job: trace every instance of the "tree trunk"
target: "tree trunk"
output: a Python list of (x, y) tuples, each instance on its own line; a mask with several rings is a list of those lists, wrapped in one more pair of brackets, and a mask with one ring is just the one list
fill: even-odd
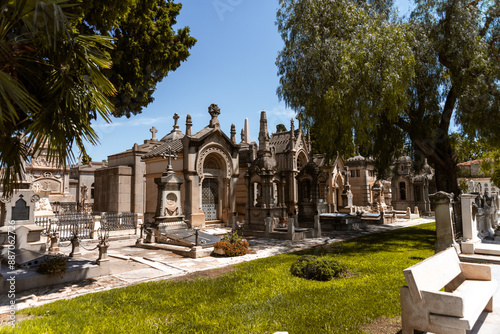
[(455, 194), (457, 197), (460, 193), (457, 178), (457, 162), (456, 155), (453, 151), (450, 144), (448, 135), (447, 134), (433, 140), (415, 140), (414, 142), (416, 146), (422, 153), (432, 164), (435, 170), (435, 178), (437, 191), (443, 191)]
[(444, 166), (441, 164), (434, 164), (435, 172), (435, 176), (437, 191), (444, 191), (450, 193), (454, 193), (457, 197), (460, 193), (457, 178), (457, 170), (456, 161), (450, 156), (440, 158), (446, 161), (446, 165)]

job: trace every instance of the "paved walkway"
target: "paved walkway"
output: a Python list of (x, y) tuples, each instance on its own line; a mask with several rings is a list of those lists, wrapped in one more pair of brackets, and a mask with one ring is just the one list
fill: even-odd
[[(149, 281), (169, 279), (186, 275), (195, 272), (219, 268), (257, 259), (313, 247), (313, 246), (346, 240), (358, 236), (427, 223), (435, 220), (421, 218), (409, 220), (400, 220), (393, 224), (385, 225), (369, 225), (367, 230), (324, 232), (321, 238), (314, 238), (298, 241), (267, 239), (249, 239), (251, 253), (244, 256), (228, 258), (222, 257), (208, 257), (196, 259), (185, 258), (166, 250), (154, 250), (135, 247), (135, 238), (111, 241), (108, 253), (110, 260), (110, 275), (73, 283), (62, 284), (16, 293), (16, 306), (18, 310), (38, 306), (61, 299), (69, 299), (89, 293), (103, 291)], [(482, 314), (481, 319), (482, 324), (481, 330), (472, 332), (481, 334), (500, 333), (500, 287), (497, 293), (497, 301), (494, 314)], [(3, 294), (0, 298), (0, 314), (9, 312), (9, 298)], [(81, 248), (82, 256), (91, 260), (97, 259), (97, 250), (89, 251)], [(203, 230), (208, 233), (220, 235), (227, 232), (228, 228), (214, 228)], [(500, 266), (493, 266), (493, 274), (500, 283)], [(71, 249), (67, 247), (60, 250), (65, 253), (69, 253)], [(95, 246), (89, 244), (87, 248)]]

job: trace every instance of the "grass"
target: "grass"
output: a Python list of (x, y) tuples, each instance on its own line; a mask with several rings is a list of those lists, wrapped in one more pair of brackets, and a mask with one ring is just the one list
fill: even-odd
[[(0, 331), (20, 333), (273, 333), (277, 331), (287, 331), (291, 333), (362, 333), (362, 327), (380, 318), (392, 318), (400, 314), (399, 289), (405, 282), (402, 270), (432, 255), (435, 241), (435, 224), (426, 224), (367, 236), (348, 241), (288, 254), (284, 254), (237, 265), (235, 270), (215, 279), (206, 278), (189, 281), (158, 281), (82, 296), (71, 300), (54, 302), (41, 307), (24, 310), (20, 312), (35, 317), (18, 323), (14, 329), (4, 327)], [(331, 256), (351, 270), (352, 277), (325, 282), (311, 281), (291, 276), (290, 265), (301, 256), (309, 254)]]

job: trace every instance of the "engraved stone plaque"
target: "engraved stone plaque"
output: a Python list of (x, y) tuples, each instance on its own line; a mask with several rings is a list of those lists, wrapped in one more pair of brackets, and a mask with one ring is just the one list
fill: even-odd
[(16, 201), (15, 206), (12, 207), (12, 220), (29, 220), (29, 217), (30, 207), (26, 205), (26, 201), (23, 199), (24, 195), (19, 195), (19, 199)]

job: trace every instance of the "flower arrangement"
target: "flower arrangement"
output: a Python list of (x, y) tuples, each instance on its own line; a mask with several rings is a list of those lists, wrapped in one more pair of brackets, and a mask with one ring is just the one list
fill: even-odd
[(245, 240), (234, 231), (229, 233), (225, 234), (220, 241), (214, 244), (214, 252), (217, 254), (223, 255), (228, 257), (245, 255), (247, 253), (249, 245), (247, 241)]

